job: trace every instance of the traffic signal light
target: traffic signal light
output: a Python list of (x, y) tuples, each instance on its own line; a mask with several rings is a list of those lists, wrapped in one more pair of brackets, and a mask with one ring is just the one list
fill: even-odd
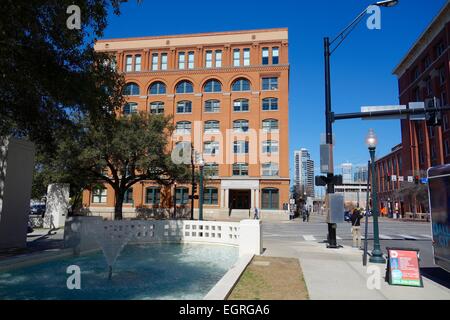
[(437, 126), (441, 126), (442, 124), (442, 112), (440, 109), (440, 101), (438, 98), (434, 97), (435, 98), (426, 100), (425, 105), (425, 115), (427, 126), (432, 127)]
[(197, 183), (194, 183), (192, 186), (192, 192), (193, 194), (197, 193)]
[(419, 176), (415, 176), (414, 178), (414, 182), (415, 184), (419, 184), (420, 180)]

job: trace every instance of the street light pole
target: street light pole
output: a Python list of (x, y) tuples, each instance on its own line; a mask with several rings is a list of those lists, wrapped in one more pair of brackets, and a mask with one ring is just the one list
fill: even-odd
[(379, 230), (378, 219), (379, 211), (378, 213), (377, 192), (377, 184), (375, 168), (375, 155), (377, 140), (376, 136), (373, 130), (374, 129), (370, 129), (366, 140), (369, 150), (371, 161), (371, 178), (372, 186), (371, 184), (372, 205), (373, 225), (374, 243), (374, 247), (371, 256), (369, 260), (372, 263), (379, 263), (383, 264), (387, 262), (386, 261), (383, 256), (381, 249), (379, 237)]
[(200, 171), (199, 180), (199, 185), (200, 183), (199, 190), (200, 193), (199, 198), (199, 219), (200, 221), (203, 220), (203, 208), (204, 196), (203, 179), (204, 167), (204, 163), (203, 159), (200, 159), (199, 164)]
[[(330, 41), (329, 37), (324, 37), (324, 48), (325, 70), (325, 101), (326, 143), (330, 148), (329, 155), (330, 153), (327, 176), (327, 193), (332, 195), (335, 191), (334, 184), (333, 144), (332, 126), (333, 120), (331, 93), (330, 60), (332, 54), (342, 43), (360, 22), (366, 14), (368, 8), (365, 8), (347, 27), (332, 40)], [(328, 223), (328, 248), (337, 248), (336, 233), (336, 224)], [(373, 5), (381, 7), (392, 7), (398, 4), (398, 0), (385, 0), (374, 3)], [(330, 47), (334, 44), (336, 45), (332, 48)]]

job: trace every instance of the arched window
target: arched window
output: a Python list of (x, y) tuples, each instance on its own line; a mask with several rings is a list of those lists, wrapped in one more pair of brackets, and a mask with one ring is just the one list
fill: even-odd
[(262, 127), (263, 131), (268, 132), (274, 131), (279, 129), (279, 121), (275, 119), (266, 119), (262, 121)]
[(187, 121), (181, 121), (176, 123), (176, 133), (179, 134), (190, 134), (191, 132), (191, 128), (192, 126), (191, 122)]
[(126, 115), (136, 114), (138, 111), (138, 104), (136, 103), (127, 103), (123, 108), (123, 114)]
[(145, 204), (150, 204), (155, 205), (160, 203), (160, 193), (161, 189), (157, 187), (148, 187), (146, 190)]
[(186, 205), (188, 202), (189, 193), (189, 189), (184, 187), (178, 187), (180, 188), (176, 188), (176, 204), (181, 205)]
[(266, 188), (262, 190), (261, 208), (264, 209), (275, 210), (279, 209), (279, 190), (275, 188)]
[(251, 90), (251, 86), (249, 80), (242, 78), (235, 80), (234, 83), (232, 85), (232, 91), (236, 92), (249, 91)]
[(124, 88), (123, 94), (127, 96), (139, 96), (140, 94), (140, 90), (139, 86), (135, 83), (128, 83)]
[(155, 82), (151, 84), (149, 88), (149, 94), (152, 95), (159, 95), (166, 94), (166, 86), (164, 83), (160, 82)]
[(192, 83), (188, 81), (180, 81), (176, 86), (176, 93), (180, 94), (193, 93), (194, 91)]
[(220, 112), (220, 101), (218, 100), (209, 100), (205, 101), (205, 112), (212, 113), (216, 113)]
[(150, 113), (153, 114), (163, 114), (164, 112), (164, 103), (162, 102), (154, 102), (150, 103)]
[(218, 189), (216, 188), (211, 188), (207, 187), (204, 191), (204, 204), (209, 205), (217, 205), (218, 203)]
[(191, 113), (192, 111), (192, 102), (190, 101), (181, 101), (177, 103), (177, 113)]
[(233, 123), (233, 128), (235, 132), (248, 132), (249, 127), (249, 123), (248, 120), (235, 120)]
[(266, 163), (262, 164), (262, 176), (278, 176), (279, 174), (279, 167), (277, 163), (268, 162), (270, 163)]
[(265, 111), (274, 111), (278, 110), (278, 98), (264, 98), (262, 104), (262, 110)]
[(279, 146), (278, 141), (273, 140), (269, 140), (267, 141), (263, 141), (263, 153), (278, 153)]
[(216, 133), (220, 132), (220, 122), (218, 121), (213, 120), (211, 121), (206, 121), (204, 125), (204, 132), (207, 133)]
[(204, 92), (209, 93), (215, 93), (222, 92), (222, 87), (221, 83), (217, 80), (213, 79), (206, 82), (204, 86)]
[(238, 99), (233, 101), (233, 111), (236, 112), (248, 112), (249, 110), (249, 100), (247, 99)]

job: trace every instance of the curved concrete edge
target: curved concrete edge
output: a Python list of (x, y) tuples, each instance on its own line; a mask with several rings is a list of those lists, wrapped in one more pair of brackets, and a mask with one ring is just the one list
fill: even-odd
[(243, 273), (252, 260), (254, 255), (249, 254), (245, 255), (242, 255), (234, 265), (208, 293), (202, 300), (225, 300), (229, 295), (233, 289)]

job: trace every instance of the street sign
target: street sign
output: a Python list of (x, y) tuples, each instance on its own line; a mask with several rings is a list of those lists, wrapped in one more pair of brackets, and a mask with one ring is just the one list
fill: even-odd
[(388, 260), (386, 272), (386, 279), (390, 285), (406, 286), (419, 287), (423, 287), (423, 283), (420, 271), (419, 260), (419, 249), (387, 248), (388, 254)]
[[(387, 106), (362, 106), (361, 108), (361, 112), (364, 113), (368, 113), (384, 111), (389, 111), (406, 110), (408, 106), (404, 105), (389, 105)], [(407, 119), (407, 115), (395, 115), (393, 116), (374, 116), (369, 118), (365, 118), (362, 120), (375, 120), (396, 119)]]
[(398, 179), (399, 182), (404, 182), (404, 177), (403, 176), (399, 176)]
[(393, 182), (397, 182), (397, 177), (398, 176), (395, 175), (391, 176), (392, 183)]
[(320, 147), (320, 167), (321, 173), (326, 174), (335, 172), (334, 171), (333, 165), (332, 167), (333, 161), (332, 150), (333, 146), (328, 144), (321, 144)]
[[(423, 102), (412, 102), (410, 103), (409, 104), (409, 109), (424, 109), (425, 107), (425, 103)], [(425, 114), (419, 114), (417, 115), (411, 115), (409, 116), (409, 120), (414, 121), (421, 121), (426, 120), (426, 118)]]
[(420, 180), (421, 184), (428, 184), (428, 178), (423, 178)]
[(414, 177), (412, 176), (408, 176), (407, 181), (413, 183), (414, 181)]

